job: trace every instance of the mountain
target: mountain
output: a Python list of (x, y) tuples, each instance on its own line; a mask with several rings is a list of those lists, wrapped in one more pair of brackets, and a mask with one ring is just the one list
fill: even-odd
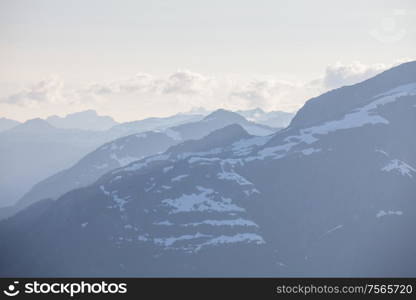
[(183, 140), (199, 138), (204, 135), (212, 131), (212, 128), (218, 129), (230, 124), (239, 124), (249, 133), (253, 135), (260, 135), (258, 136), (268, 135), (274, 133), (277, 129), (273, 128), (263, 125), (248, 121), (243, 117), (236, 113), (222, 109), (218, 109), (207, 116), (200, 122), (195, 122), (190, 125), (189, 124), (185, 124), (174, 127), (167, 131), (169, 135), (170, 134), (179, 138)]
[(248, 120), (260, 124), (276, 128), (283, 128), (287, 127), (294, 116), (294, 113), (290, 113), (281, 111), (274, 111), (266, 112), (259, 108), (249, 110), (240, 110), (236, 112), (243, 116)]
[(40, 119), (33, 119), (0, 133), (0, 189), (2, 193), (0, 200), (0, 205), (4, 206), (13, 203), (25, 193), (35, 183), (59, 170), (69, 167), (79, 159), (81, 154), (87, 153), (92, 150), (97, 146), (105, 142), (105, 138), (97, 135), (93, 132), (84, 131), (75, 129), (59, 129), (52, 126), (44, 120)]
[[(155, 128), (164, 132), (149, 134), (150, 144), (138, 145), (133, 142), (126, 142), (137, 146), (140, 150), (134, 147), (115, 153), (110, 153), (104, 159), (95, 158), (102, 163), (97, 164), (98, 169), (92, 172), (91, 176), (81, 174), (83, 178), (91, 178), (86, 181), (88, 185), (107, 171), (131, 161), (160, 151), (165, 151), (169, 146), (190, 138), (199, 138), (218, 128), (231, 124), (230, 120), (235, 117), (232, 113), (228, 114), (224, 114), (223, 118), (216, 121), (205, 122), (201, 125), (194, 120), (201, 120), (204, 116), (188, 114), (178, 114), (174, 116), (165, 118), (151, 118), (139, 121), (121, 124), (104, 131), (89, 131), (85, 130), (56, 128), (46, 121), (39, 118), (27, 121), (9, 130), (0, 133), (0, 162), (2, 166), (0, 173), (0, 189), (3, 193), (0, 202), (0, 207), (13, 205), (31, 188), (38, 190), (35, 184), (48, 177), (72, 166), (86, 155), (101, 145), (124, 136), (132, 135), (131, 140), (136, 140), (135, 135), (141, 133), (147, 128)], [(258, 134), (271, 134), (275, 129), (249, 122), (242, 118), (239, 121), (244, 123), (248, 130), (254, 131)], [(69, 186), (75, 188), (84, 185), (85, 180), (73, 180), (51, 188), (58, 191), (60, 186)], [(116, 158), (110, 158), (112, 154), (131, 158), (118, 162)], [(179, 138), (174, 136), (176, 131), (182, 132), (183, 137)], [(170, 129), (164, 127), (170, 124), (181, 124)], [(193, 129), (185, 125), (186, 121), (192, 122)], [(9, 214), (0, 209), (0, 217)], [(6, 211), (15, 211), (9, 207)], [(90, 167), (96, 168), (91, 163)], [(84, 170), (82, 166), (79, 170)]]
[(0, 118), (0, 132), (8, 130), (20, 124), (20, 122), (13, 120), (5, 118)]
[[(326, 120), (337, 119), (344, 115), (345, 111), (350, 111), (360, 105), (365, 105), (372, 101), (373, 96), (396, 88), (408, 84), (414, 83), (415, 79), (415, 73), (414, 62), (402, 64), (398, 67), (390, 69), (388, 72), (384, 72), (374, 78), (369, 79), (361, 83), (351, 86), (342, 87), (310, 100), (304, 105), (294, 118), (291, 124), (292, 127), (300, 127), (311, 126)], [(335, 97), (338, 101), (332, 101)]]
[(191, 122), (195, 122), (199, 121), (205, 117), (201, 114), (186, 113), (182, 114), (178, 114), (171, 116), (167, 117), (159, 118), (154, 117), (136, 121), (122, 123), (115, 126), (109, 130), (109, 133), (115, 136), (124, 136), (140, 132), (152, 131), (161, 130), (171, 127)]
[(47, 122), (40, 118), (34, 118), (36, 119), (31, 119), (19, 125), (14, 127), (7, 131), (7, 135), (14, 134), (28, 134), (41, 132), (45, 131), (52, 132), (56, 132), (60, 131), (58, 130)]
[(189, 113), (180, 113), (172, 116), (164, 117), (153, 117), (135, 121), (120, 123), (116, 122), (110, 116), (98, 116), (96, 110), (87, 110), (85, 111), (77, 112), (63, 117), (55, 116), (51, 116), (46, 119), (48, 123), (57, 128), (72, 129), (80, 129), (90, 131), (104, 131), (110, 137), (115, 138), (141, 132), (159, 130), (178, 125), (190, 122), (194, 122), (202, 119), (204, 115), (191, 112)]
[(416, 141), (413, 136), (416, 125), (416, 62), (410, 62), (391, 69), (359, 84), (334, 90), (307, 102), (288, 127), (269, 136), (247, 136), (240, 130), (235, 130), (237, 137), (221, 142), (219, 137), (179, 147), (172, 151), (148, 157), (107, 173), (89, 186), (68, 192), (55, 201), (47, 200), (38, 202), (0, 224), (0, 276), (268, 276), (412, 277), (416, 275), (416, 243), (413, 238), (413, 231), (416, 226), (416, 180)]
[(275, 130), (264, 126), (249, 122), (239, 115), (235, 113), (224, 110), (217, 110), (198, 122), (193, 122), (169, 128), (159, 132), (148, 132), (131, 135), (123, 137), (103, 145), (83, 158), (70, 168), (62, 171), (43, 180), (37, 184), (17, 202), (14, 206), (0, 209), (0, 219), (11, 215), (25, 207), (39, 200), (47, 198), (56, 198), (68, 191), (91, 184), (104, 174), (110, 171), (150, 155), (165, 151), (171, 146), (192, 139), (198, 139), (203, 137), (216, 130), (231, 124), (239, 124), (245, 128), (249, 132), (257, 134), (271, 134)]
[(108, 116), (98, 116), (95, 110), (85, 110), (87, 111), (78, 112), (66, 115), (65, 117), (53, 116), (47, 117), (46, 121), (56, 128), (75, 129), (89, 130), (94, 131), (102, 131), (107, 130), (114, 126), (118, 124), (118, 123)]

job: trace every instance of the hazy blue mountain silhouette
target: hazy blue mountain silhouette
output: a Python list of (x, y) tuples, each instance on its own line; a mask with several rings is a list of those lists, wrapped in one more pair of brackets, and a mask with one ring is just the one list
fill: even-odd
[(0, 165), (2, 166), (0, 172), (0, 189), (2, 193), (0, 204), (2, 206), (13, 203), (29, 190), (32, 185), (57, 171), (68, 167), (74, 163), (85, 153), (87, 153), (107, 140), (104, 136), (98, 135), (94, 132), (75, 129), (59, 129), (52, 126), (44, 120), (40, 119), (33, 119), (0, 133)]
[(70, 168), (64, 170), (41, 181), (37, 184), (18, 201), (15, 205), (0, 209), (0, 218), (8, 217), (19, 210), (39, 200), (46, 198), (51, 198), (55, 199), (64, 193), (73, 189), (89, 185), (98, 179), (102, 175), (112, 170), (128, 164), (134, 161), (150, 155), (165, 151), (168, 147), (190, 139), (196, 139), (201, 138), (213, 131), (231, 124), (239, 124), (245, 127), (249, 131), (255, 134), (271, 134), (275, 129), (253, 123), (248, 121), (243, 117), (235, 113), (224, 110), (217, 110), (200, 121), (183, 124), (176, 126), (157, 132), (148, 132), (131, 135), (124, 137), (103, 145), (97, 149), (88, 154)]
[(46, 121), (52, 125), (57, 128), (77, 129), (97, 131), (102, 131), (107, 130), (114, 126), (118, 124), (112, 117), (108, 116), (99, 116), (95, 110), (88, 110), (69, 114), (64, 117), (56, 116), (56, 115), (48, 117)]
[(0, 132), (11, 129), (12, 128), (20, 124), (20, 122), (6, 118), (2, 117), (1, 119), (0, 117)]
[(261, 124), (276, 128), (283, 128), (288, 126), (295, 114), (281, 111), (274, 111), (266, 112), (259, 108), (249, 110), (245, 110), (235, 111), (245, 117), (247, 120), (255, 122)]
[(119, 137), (141, 132), (161, 130), (171, 127), (176, 126), (187, 123), (199, 121), (205, 117), (201, 114), (185, 113), (180, 113), (172, 116), (166, 117), (153, 117), (131, 122), (126, 122), (116, 125), (109, 130), (109, 133), (115, 136)]

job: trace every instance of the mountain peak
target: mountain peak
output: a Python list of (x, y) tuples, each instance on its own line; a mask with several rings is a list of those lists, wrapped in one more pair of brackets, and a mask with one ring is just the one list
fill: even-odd
[(46, 118), (47, 121), (59, 119), (65, 119), (70, 118), (83, 116), (92, 117), (98, 116), (97, 112), (95, 110), (91, 109), (90, 109), (88, 110), (87, 110), (71, 113), (68, 114), (63, 117), (61, 117), (57, 115), (53, 115)]
[(178, 145), (173, 146), (169, 148), (168, 152), (174, 153), (189, 152), (193, 152), (206, 151), (215, 148), (220, 148), (230, 144), (243, 138), (246, 138), (250, 136), (247, 132), (241, 125), (237, 124), (232, 124), (219, 129), (215, 130), (204, 137), (200, 139), (194, 140), (189, 140), (182, 143)]
[(3, 131), (11, 129), (16, 126), (20, 124), (18, 121), (2, 117), (0, 119), (0, 132)]
[(226, 120), (230, 121), (231, 120), (236, 122), (243, 122), (247, 120), (242, 116), (237, 113), (233, 112), (223, 109), (219, 109), (217, 110), (216, 110), (204, 118), (204, 120), (208, 121), (209, 120)]
[(28, 120), (22, 124), (19, 125), (14, 128), (13, 130), (17, 130), (28, 131), (26, 130), (35, 131), (45, 130), (56, 129), (46, 121), (40, 118), (34, 118), (36, 119), (32, 119)]
[(412, 61), (392, 68), (381, 73), (369, 79), (351, 86), (346, 86), (333, 90), (307, 101), (304, 106), (300, 109), (291, 122), (290, 127), (309, 127), (317, 124), (334, 120), (341, 118), (346, 114), (356, 109), (364, 106), (372, 101), (373, 97), (403, 85), (416, 82), (416, 61)]
[(231, 138), (229, 137), (237, 138), (248, 137), (249, 135), (248, 133), (241, 125), (237, 124), (230, 124), (232, 125), (224, 126), (226, 127), (214, 131), (207, 135), (205, 138), (209, 139), (216, 138), (214, 139), (221, 138)]
[(256, 108), (243, 111), (245, 110), (236, 111), (238, 112), (242, 112), (254, 114), (258, 113), (260, 114), (264, 114), (265, 112), (264, 110), (258, 107)]
[(92, 130), (106, 130), (118, 124), (118, 123), (114, 121), (112, 117), (108, 116), (99, 116), (95, 110), (87, 110), (68, 114), (64, 117), (56, 116), (56, 115), (48, 117), (46, 120), (52, 125), (57, 128), (75, 129)]

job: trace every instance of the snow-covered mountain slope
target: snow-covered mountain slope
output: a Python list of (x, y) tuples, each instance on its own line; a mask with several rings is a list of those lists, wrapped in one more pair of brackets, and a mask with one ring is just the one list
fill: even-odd
[(20, 122), (6, 118), (2, 118), (4, 117), (0, 118), (0, 132), (8, 130), (20, 124)]
[[(381, 87), (391, 71), (395, 76), (395, 86), (388, 84), (347, 105), (342, 103), (349, 99), (336, 89), (331, 101), (316, 98), (307, 103), (302, 111), (303, 120), (297, 116), (289, 127), (270, 136), (248, 137), (206, 148), (188, 146), (173, 152), (154, 155), (107, 173), (90, 186), (69, 192), (55, 201), (41, 201), (0, 224), (0, 275), (5, 276), (81, 276), (361, 276), (416, 276), (416, 243), (412, 237), (416, 222), (416, 141), (413, 130), (416, 126), (416, 78), (410, 70), (416, 71), (416, 61), (387, 71), (371, 79), (370, 86)], [(364, 87), (362, 83), (345, 90), (352, 96)], [(316, 115), (317, 111), (327, 112), (327, 118)], [(329, 102), (328, 112), (324, 107), (325, 100)], [(321, 97), (327, 100), (331, 92)]]
[(346, 112), (351, 111), (355, 108), (362, 107), (371, 102), (374, 96), (407, 84), (414, 83), (416, 76), (416, 71), (414, 66), (414, 62), (411, 62), (402, 64), (365, 81), (351, 86), (345, 86), (331, 91), (310, 100), (300, 109), (294, 118), (291, 123), (291, 127), (307, 127), (330, 120), (340, 119)]
[(121, 138), (106, 144), (91, 152), (70, 168), (62, 171), (38, 183), (27, 193), (12, 207), (8, 207), (0, 210), (0, 218), (7, 217), (21, 209), (41, 199), (50, 198), (54, 199), (68, 191), (91, 184), (101, 176), (109, 171), (126, 165), (147, 156), (165, 151), (169, 147), (190, 139), (196, 139), (201, 138), (213, 131), (231, 124), (241, 124), (246, 130), (255, 134), (269, 134), (273, 132), (273, 129), (247, 121), (238, 114), (223, 110), (219, 110), (212, 113), (201, 121), (184, 124), (166, 129), (159, 132), (148, 132), (136, 134)]

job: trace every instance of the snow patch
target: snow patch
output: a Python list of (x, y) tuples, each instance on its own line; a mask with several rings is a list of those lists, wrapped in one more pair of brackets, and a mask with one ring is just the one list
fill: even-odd
[(173, 166), (171, 166), (163, 168), (163, 173), (166, 173), (173, 169)]
[(324, 233), (324, 236), (332, 233), (335, 231), (340, 229), (343, 228), (343, 225), (338, 225), (330, 229)]
[(229, 172), (222, 170), (223, 171), (217, 174), (217, 178), (221, 180), (226, 180), (233, 181), (240, 185), (253, 185), (253, 184), (242, 176), (232, 171), (233, 172)]
[(131, 197), (129, 196), (125, 197), (127, 198), (122, 198), (118, 195), (118, 191), (110, 191), (112, 192), (107, 191), (103, 185), (102, 184), (99, 188), (103, 193), (104, 195), (109, 196), (114, 203), (115, 204), (108, 207), (111, 208), (117, 208), (121, 211), (123, 211), (125, 210), (124, 205), (129, 201), (126, 199)]
[(148, 164), (155, 161), (159, 161), (168, 159), (169, 156), (165, 154), (161, 155), (156, 155), (148, 158), (142, 161), (131, 164), (122, 169), (117, 171), (118, 172), (124, 171), (131, 172), (137, 171), (147, 166), (148, 166)]
[(204, 243), (199, 245), (195, 250), (198, 251), (203, 247), (205, 246), (209, 246), (221, 244), (240, 243), (244, 242), (248, 243), (253, 242), (256, 244), (264, 244), (265, 242), (263, 238), (257, 234), (253, 233), (240, 233), (235, 235), (231, 236), (222, 235), (211, 239), (208, 241)]
[(118, 196), (118, 192), (117, 191), (113, 191), (111, 195), (112, 195), (112, 199), (115, 204), (114, 203), (114, 207), (118, 208), (121, 211), (125, 211), (124, 205), (129, 201), (125, 199)]
[(167, 220), (163, 221), (153, 223), (154, 225), (165, 226), (170, 226), (174, 225), (173, 223)]
[(198, 163), (207, 164), (211, 164), (217, 161), (221, 161), (220, 160), (219, 158), (214, 158), (196, 157), (192, 157), (187, 161), (191, 164)]
[(256, 146), (262, 146), (266, 144), (273, 136), (266, 136), (264, 137), (255, 137), (241, 140), (236, 142), (232, 144), (232, 150), (234, 154), (240, 156), (249, 154)]
[(301, 151), (303, 155), (307, 155), (307, 156), (317, 152), (320, 152), (321, 150), (322, 149), (308, 148), (306, 149), (305, 149)]
[(389, 121), (375, 113), (375, 110), (380, 106), (393, 102), (403, 96), (416, 94), (416, 83), (403, 85), (387, 92), (374, 97), (372, 102), (347, 114), (341, 119), (327, 122), (323, 124), (300, 130), (300, 134), (288, 137), (284, 139), (285, 144), (269, 147), (259, 151), (258, 155), (247, 159), (248, 160), (263, 159), (267, 157), (272, 157), (275, 159), (279, 159), (286, 156), (293, 147), (300, 144), (311, 144), (319, 140), (317, 136), (321, 135), (325, 135), (339, 130), (355, 128), (361, 127), (365, 125), (384, 124), (389, 124)]
[(216, 211), (220, 212), (239, 211), (245, 211), (244, 209), (236, 205), (231, 203), (231, 199), (222, 197), (218, 200), (211, 199), (215, 196), (214, 190), (201, 187), (197, 186), (198, 193), (188, 194), (184, 194), (178, 198), (174, 199), (166, 199), (162, 201), (163, 204), (172, 208), (169, 214), (180, 213), (184, 212), (205, 211)]
[(183, 174), (185, 175), (180, 175), (175, 177), (170, 180), (173, 182), (177, 182), (181, 181), (185, 178), (189, 177), (189, 175)]
[(387, 211), (381, 210), (376, 214), (377, 219), (378, 218), (379, 218), (390, 215), (395, 215), (399, 216), (403, 215), (403, 212), (401, 211), (394, 211), (390, 210), (386, 212)]
[(96, 165), (95, 168), (97, 169), (105, 169), (109, 167), (110, 166), (106, 163), (100, 165)]
[(155, 244), (163, 246), (168, 247), (172, 246), (173, 244), (179, 241), (190, 240), (203, 238), (208, 237), (210, 237), (210, 235), (202, 234), (198, 232), (199, 233), (197, 233), (193, 235), (184, 235), (176, 237), (159, 238), (155, 238), (154, 241)]
[(125, 166), (131, 163), (140, 159), (142, 158), (140, 157), (134, 157), (128, 156), (122, 157), (118, 157), (117, 154), (113, 153), (110, 156), (110, 158), (116, 161), (119, 165), (121, 167)]
[(399, 172), (402, 176), (407, 176), (411, 178), (413, 177), (412, 172), (416, 172), (416, 169), (411, 166), (408, 164), (402, 161), (397, 159), (393, 159), (384, 167), (381, 170), (386, 172), (395, 171)]
[(115, 177), (110, 181), (112, 183), (116, 181), (118, 181), (122, 179), (122, 176), (119, 175)]
[(182, 140), (181, 134), (178, 132), (168, 128), (169, 129), (165, 129), (164, 132), (166, 135), (174, 140), (178, 141)]
[(149, 237), (148, 234), (144, 234), (146, 235), (140, 235), (136, 238), (140, 241), (149, 241)]
[(181, 225), (186, 227), (191, 226), (208, 225), (213, 226), (232, 226), (230, 227), (239, 226), (248, 226), (257, 227), (259, 226), (255, 223), (249, 220), (241, 219), (243, 218), (237, 218), (239, 219), (221, 220), (205, 220), (201, 222), (194, 222)]

